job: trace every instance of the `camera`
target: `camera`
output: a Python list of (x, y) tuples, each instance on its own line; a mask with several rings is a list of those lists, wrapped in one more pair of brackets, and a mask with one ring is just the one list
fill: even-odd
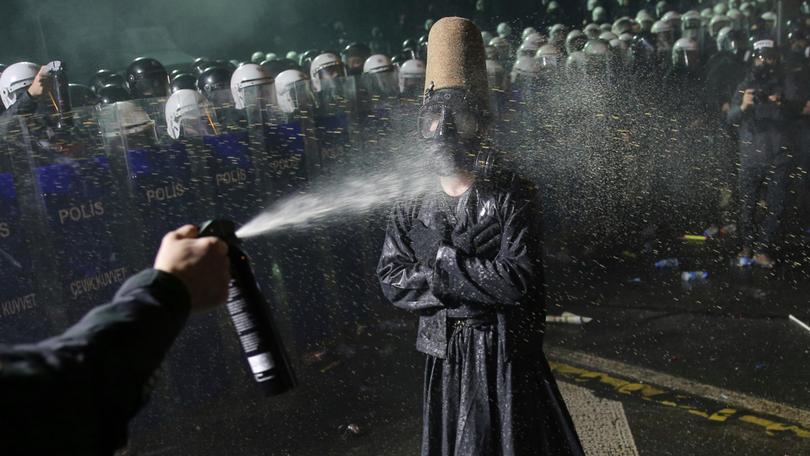
[(762, 90), (755, 90), (753, 98), (755, 104), (760, 104), (764, 103), (768, 101), (768, 95)]

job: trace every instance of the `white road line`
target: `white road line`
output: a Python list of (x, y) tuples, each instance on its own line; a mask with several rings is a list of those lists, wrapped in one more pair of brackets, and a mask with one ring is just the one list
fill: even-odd
[(731, 406), (778, 417), (803, 426), (810, 427), (810, 410), (802, 409), (785, 404), (693, 381), (685, 378), (669, 375), (656, 371), (584, 353), (557, 347), (546, 347), (545, 352), (549, 358), (559, 362), (569, 362), (648, 384), (664, 387), (719, 402)]
[(586, 456), (638, 456), (638, 451), (625, 413), (621, 402), (597, 397), (588, 389), (565, 382), (559, 380), (557, 383), (576, 428), (585, 452)]
[(803, 322), (793, 315), (789, 315), (789, 319), (799, 325), (804, 329), (808, 331), (810, 331), (810, 326)]

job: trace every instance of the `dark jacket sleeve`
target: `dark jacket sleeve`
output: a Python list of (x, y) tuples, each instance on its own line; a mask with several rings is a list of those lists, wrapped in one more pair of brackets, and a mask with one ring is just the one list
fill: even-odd
[(30, 115), (35, 113), (37, 108), (37, 104), (33, 97), (29, 94), (27, 90), (21, 90), (21, 92), (18, 96), (14, 104), (7, 109), (3, 114), (4, 115), (12, 116), (21, 115)]
[(380, 259), (377, 268), (377, 273), (384, 295), (397, 307), (409, 310), (418, 310), (443, 307), (440, 301), (432, 294), (430, 284), (433, 277), (433, 270), (429, 267), (418, 262), (411, 247), (408, 235), (412, 222), (416, 217), (413, 204), (397, 203), (388, 221), (385, 238)]
[(755, 121), (763, 121), (782, 122), (786, 121), (786, 112), (783, 108), (784, 104), (781, 105), (768, 101), (761, 103), (756, 103), (751, 108), (753, 111)]
[(542, 275), (540, 258), (541, 252), (541, 208), (535, 190), (513, 190), (501, 201), (500, 214), (502, 228), (501, 247), (494, 259), (482, 258), (468, 256), (453, 246), (445, 245), (439, 249), (433, 280), (433, 289), (436, 296), (454, 301), (484, 306), (519, 306), (535, 288), (539, 279)]
[(802, 88), (802, 84), (795, 75), (787, 75), (784, 81), (784, 87), (782, 95), (782, 106), (785, 117), (787, 121), (794, 121), (799, 119), (808, 97), (806, 90)]
[(730, 126), (739, 126), (743, 120), (744, 116), (750, 113), (753, 107), (749, 107), (748, 111), (742, 111), (741, 107), (742, 97), (746, 88), (745, 83), (741, 83), (737, 88), (730, 102), (730, 109), (727, 115), (727, 121)]
[(46, 454), (37, 450), (57, 451), (50, 454), (69, 454), (68, 450), (96, 454), (108, 453), (125, 442), (127, 423), (144, 402), (147, 383), (184, 324), (190, 309), (190, 297), (183, 283), (172, 275), (155, 270), (145, 270), (127, 281), (119, 290), (111, 303), (93, 309), (80, 321), (61, 335), (33, 345), (15, 346), (0, 346), (0, 425), (0, 445), (10, 454), (16, 454), (15, 449), (25, 449), (28, 454)]

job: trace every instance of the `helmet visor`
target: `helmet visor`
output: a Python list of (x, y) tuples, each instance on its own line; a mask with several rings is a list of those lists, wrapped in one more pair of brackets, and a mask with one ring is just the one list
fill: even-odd
[(163, 97), (167, 95), (169, 83), (168, 76), (162, 72), (153, 72), (140, 75), (135, 81), (132, 88), (133, 94), (144, 98)]

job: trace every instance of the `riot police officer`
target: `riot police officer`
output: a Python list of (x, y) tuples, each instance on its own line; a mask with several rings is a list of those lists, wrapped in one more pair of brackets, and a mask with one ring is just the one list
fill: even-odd
[(160, 62), (152, 58), (138, 57), (128, 66), (126, 74), (126, 80), (130, 93), (134, 99), (165, 97), (168, 93), (169, 82), (170, 84), (168, 73)]

